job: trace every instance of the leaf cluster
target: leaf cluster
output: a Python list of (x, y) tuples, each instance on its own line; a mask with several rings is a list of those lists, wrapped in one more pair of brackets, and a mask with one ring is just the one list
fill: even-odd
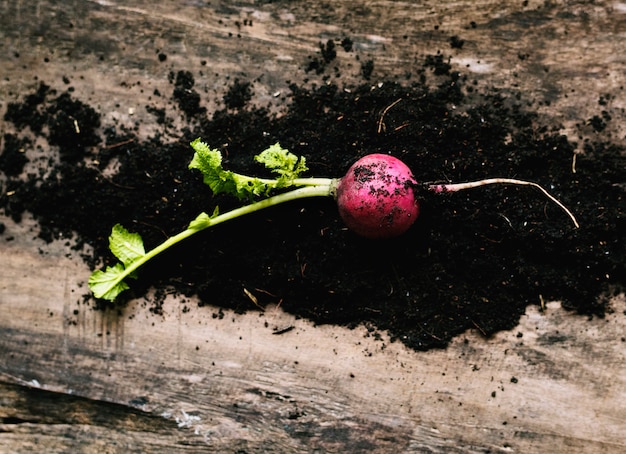
[(215, 194), (224, 193), (230, 194), (242, 199), (258, 196), (268, 196), (272, 190), (293, 186), (295, 180), (304, 172), (308, 170), (305, 158), (296, 156), (276, 143), (253, 158), (279, 176), (275, 179), (266, 179), (244, 175), (223, 169), (222, 164), (222, 155), (219, 150), (211, 148), (199, 138), (190, 143), (195, 152), (189, 167), (191, 169), (198, 169), (202, 174), (204, 183), (208, 185)]
[[(219, 150), (213, 149), (199, 139), (190, 143), (195, 152), (189, 168), (201, 170), (203, 180), (215, 194), (224, 193), (230, 194), (242, 199), (248, 199), (259, 196), (268, 197), (273, 190), (301, 184), (303, 180), (297, 181), (299, 175), (307, 170), (305, 158), (296, 156), (276, 143), (255, 157), (256, 161), (260, 163), (277, 175), (277, 179), (266, 179), (247, 176), (223, 169), (222, 164), (222, 156)], [(127, 277), (136, 278), (135, 270), (156, 255), (181, 240), (212, 225), (261, 208), (262, 202), (249, 205), (249, 209), (234, 210), (221, 216), (217, 206), (211, 215), (202, 212), (191, 222), (186, 230), (169, 239), (146, 254), (142, 238), (139, 234), (130, 232), (117, 223), (113, 228), (109, 240), (109, 249), (120, 261), (113, 266), (108, 266), (105, 271), (99, 270), (94, 271), (88, 281), (89, 286), (96, 297), (114, 301), (118, 295), (129, 288), (128, 284), (123, 280)]]

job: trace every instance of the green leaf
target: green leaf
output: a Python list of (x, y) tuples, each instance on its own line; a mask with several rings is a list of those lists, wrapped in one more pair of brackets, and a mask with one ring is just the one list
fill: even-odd
[(97, 270), (92, 273), (88, 281), (89, 286), (94, 295), (98, 298), (114, 301), (119, 294), (130, 287), (121, 279), (125, 269), (123, 263), (118, 263), (114, 266), (106, 267), (106, 271)]
[(119, 294), (130, 287), (122, 280), (126, 277), (135, 278), (134, 272), (128, 273), (127, 268), (133, 263), (141, 259), (146, 255), (143, 242), (141, 236), (136, 233), (132, 233), (127, 230), (120, 224), (116, 224), (112, 229), (109, 239), (109, 247), (111, 251), (121, 262), (113, 266), (107, 267), (105, 271), (99, 270), (94, 271), (88, 280), (88, 284), (91, 290), (96, 297), (105, 299), (113, 302)]
[(266, 181), (256, 178), (235, 173), (231, 171), (227, 171), (222, 168), (222, 155), (218, 150), (212, 149), (198, 138), (191, 143), (191, 145), (195, 152), (192, 160), (188, 167), (191, 169), (197, 169), (201, 171), (204, 183), (208, 185), (215, 194), (226, 193), (242, 198), (248, 197), (252, 195), (258, 195), (267, 194), (272, 187), (272, 180)]
[(210, 221), (219, 215), (219, 208), (220, 207), (216, 206), (213, 212), (210, 216), (204, 212), (201, 213), (189, 224), (188, 229), (198, 231), (205, 229), (211, 226), (212, 222)]
[(110, 236), (109, 237), (109, 247), (112, 253), (123, 263), (124, 267), (127, 267), (135, 261), (145, 255), (144, 245), (140, 235), (136, 233), (131, 233), (118, 223), (113, 228)]
[(222, 168), (222, 155), (218, 150), (212, 149), (198, 138), (191, 143), (191, 145), (195, 152), (192, 160), (188, 167), (191, 169), (196, 169), (200, 170), (203, 176), (204, 183), (208, 185), (214, 193), (229, 192), (225, 186), (228, 186), (229, 179), (227, 173)]
[(267, 168), (280, 175), (282, 180), (287, 183), (299, 177), (302, 173), (307, 171), (306, 161), (304, 157), (300, 157), (281, 147), (278, 142), (265, 150), (254, 158), (256, 161), (263, 164)]

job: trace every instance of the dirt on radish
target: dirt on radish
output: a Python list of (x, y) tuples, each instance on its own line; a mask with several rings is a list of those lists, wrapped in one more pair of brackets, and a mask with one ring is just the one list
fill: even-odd
[[(174, 142), (158, 135), (146, 139), (116, 125), (101, 124), (101, 113), (70, 93), (54, 91), (62, 82), (49, 81), (9, 106), (4, 120), (15, 128), (4, 136), (0, 165), (2, 190), (0, 210), (17, 221), (27, 212), (33, 213), (41, 226), (40, 237), (46, 240), (75, 236), (77, 249), (86, 243), (94, 247), (94, 255), (83, 258), (93, 267), (113, 262), (106, 239), (116, 222), (141, 233), (148, 249), (181, 230), (200, 212), (219, 204), (222, 211), (239, 205), (236, 199), (226, 196), (215, 197), (187, 167), (193, 153), (188, 143), (197, 138), (226, 149), (229, 169), (255, 175), (259, 170), (252, 157), (275, 142), (306, 158), (312, 176), (341, 177), (358, 158), (371, 153), (390, 154), (406, 162), (418, 182), (458, 182), (505, 176), (542, 184), (576, 215), (581, 228), (574, 228), (560, 208), (530, 188), (508, 186), (480, 188), (454, 193), (421, 193), (419, 218), (402, 236), (382, 241), (364, 239), (346, 229), (332, 200), (316, 199), (273, 208), (199, 235), (169, 250), (144, 269), (125, 297), (145, 297), (152, 287), (157, 291), (147, 301), (156, 315), (163, 310), (164, 294), (175, 293), (186, 311), (211, 311), (219, 318), (222, 308), (258, 312), (260, 305), (279, 304), (283, 310), (314, 321), (355, 327), (365, 325), (370, 336), (381, 330), (417, 350), (446, 346), (451, 338), (472, 328), (486, 335), (515, 326), (527, 306), (558, 299), (575, 313), (601, 317), (608, 309), (609, 296), (623, 289), (626, 276), (626, 249), (621, 232), (624, 228), (624, 151), (600, 135), (579, 145), (560, 133), (559, 124), (541, 124), (522, 94), (505, 91), (476, 92), (464, 75), (440, 68), (434, 76), (429, 57), (407, 82), (367, 81), (355, 86), (293, 84), (280, 117), (246, 97), (234, 107), (225, 98), (222, 111), (208, 112), (202, 108), (202, 95), (194, 96), (195, 109), (170, 109), (165, 116), (181, 116), (190, 122)], [(50, 146), (41, 153), (51, 158), (39, 164), (44, 171), (20, 175), (26, 163), (16, 147), (32, 147), (34, 137)], [(65, 116), (84, 119), (81, 141), (60, 140), (71, 136), (74, 126)], [(81, 310), (98, 303), (88, 297), (76, 303)], [(105, 178), (101, 172), (115, 162), (117, 173)], [(172, 99), (177, 99), (176, 87), (172, 81)], [(12, 240), (5, 231), (0, 241)], [(195, 93), (192, 81), (185, 90)]]
[(352, 231), (366, 238), (377, 239), (395, 237), (404, 233), (410, 228), (417, 219), (419, 212), (419, 202), (413, 188), (417, 185), (409, 168), (401, 161), (393, 156), (382, 154), (370, 154), (360, 159), (349, 168), (345, 176), (340, 179), (336, 193), (339, 214), (348, 228)]

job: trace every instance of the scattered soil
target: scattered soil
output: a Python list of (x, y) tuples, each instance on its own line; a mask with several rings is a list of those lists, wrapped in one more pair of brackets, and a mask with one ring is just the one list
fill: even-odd
[[(428, 56), (420, 69), (406, 82), (368, 83), (375, 62), (366, 62), (362, 86), (292, 84), (280, 116), (254, 104), (253, 83), (237, 79), (222, 101), (223, 110), (206, 112), (190, 71), (171, 74), (173, 112), (148, 106), (156, 121), (171, 124), (171, 115), (181, 116), (188, 123), (175, 142), (158, 135), (146, 139), (118, 126), (101, 125), (100, 113), (66, 91), (60, 93), (46, 85), (9, 106), (4, 119), (15, 126), (15, 132), (4, 136), (0, 165), (0, 210), (18, 222), (27, 211), (40, 223), (40, 235), (45, 241), (75, 236), (77, 249), (92, 245), (94, 254), (83, 257), (93, 268), (115, 263), (106, 240), (115, 222), (141, 234), (148, 249), (181, 230), (202, 211), (212, 212), (217, 204), (222, 212), (240, 203), (229, 196), (213, 197), (198, 173), (187, 168), (193, 153), (188, 143), (198, 137), (223, 151), (227, 168), (247, 174), (264, 173), (251, 157), (276, 142), (307, 159), (311, 176), (341, 177), (353, 161), (368, 153), (389, 153), (407, 162), (420, 182), (460, 182), (492, 177), (518, 178), (539, 182), (575, 213), (582, 227), (576, 230), (566, 215), (539, 192), (529, 187), (495, 186), (424, 198), (420, 218), (409, 232), (400, 238), (382, 241), (365, 240), (344, 229), (332, 200), (310, 200), (274, 208), (202, 233), (173, 248), (144, 267), (118, 304), (123, 305), (130, 297), (145, 297), (155, 313), (161, 312), (164, 295), (175, 293), (187, 307), (191, 295), (199, 297), (201, 307), (186, 310), (213, 310), (218, 318), (223, 307), (245, 312), (271, 304), (315, 322), (368, 327), (373, 336), (382, 329), (415, 350), (446, 346), (452, 337), (472, 328), (486, 335), (515, 326), (528, 305), (541, 305), (543, 301), (558, 300), (577, 313), (601, 316), (609, 309), (608, 298), (624, 288), (626, 259), (624, 203), (625, 150), (603, 141), (575, 144), (559, 132), (560, 125), (541, 124), (521, 94), (494, 90), (480, 93), (464, 75), (452, 71), (443, 56)], [(323, 73), (332, 62), (335, 46), (320, 44), (321, 54), (304, 69)], [(599, 109), (598, 116), (580, 122), (600, 129), (612, 119)], [(35, 149), (34, 140), (49, 144)]]

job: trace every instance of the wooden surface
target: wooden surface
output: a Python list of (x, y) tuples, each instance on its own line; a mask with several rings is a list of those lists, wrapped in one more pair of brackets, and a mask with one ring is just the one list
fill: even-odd
[[(626, 302), (622, 296), (612, 301), (614, 311), (604, 319), (588, 319), (564, 311), (558, 302), (548, 302), (545, 313), (530, 307), (517, 328), (486, 340), (473, 331), (457, 338), (448, 349), (421, 353), (366, 336), (365, 328), (316, 327), (274, 309), (240, 316), (227, 312), (222, 320), (214, 317), (216, 308), (184, 310), (180, 302), (168, 300), (164, 316), (155, 316), (138, 300), (119, 313), (101, 313), (79, 303), (90, 270), (62, 242), (46, 245), (32, 238), (35, 227), (28, 219), (19, 224), (0, 218), (7, 228), (0, 241), (0, 452), (626, 452)], [(302, 71), (309, 57), (316, 54), (319, 42), (348, 36), (356, 43), (353, 53), (338, 52), (341, 81), (359, 80), (360, 62), (371, 59), (375, 62), (372, 84), (387, 77), (403, 78), (428, 53), (452, 54), (454, 67), (470, 74), (480, 86), (515, 87), (574, 139), (594, 138), (592, 130), (574, 128), (605, 108), (619, 120), (624, 106), (626, 4), (618, 2), (501, 2), (497, 1), (405, 2), (355, 0), (348, 2), (158, 2), (124, 2), (7, 1), (0, 4), (0, 110), (35, 87), (38, 79), (63, 90), (62, 76), (70, 78), (76, 97), (106, 112), (104, 122), (139, 123), (139, 133), (147, 135), (160, 128), (142, 106), (168, 102), (153, 96), (154, 89), (169, 93), (168, 72), (184, 69), (205, 75), (195, 79), (206, 95), (203, 103), (211, 110), (234, 77), (253, 81), (256, 101), (279, 103), (289, 80), (324, 83), (322, 76)], [(606, 133), (622, 141), (621, 121), (612, 121)], [(451, 49), (448, 40), (455, 35), (466, 41), (462, 49)], [(604, 94), (613, 94), (608, 106), (597, 105)], [(157, 52), (168, 54), (166, 62), (159, 62)], [(274, 328), (294, 328), (276, 336)]]

